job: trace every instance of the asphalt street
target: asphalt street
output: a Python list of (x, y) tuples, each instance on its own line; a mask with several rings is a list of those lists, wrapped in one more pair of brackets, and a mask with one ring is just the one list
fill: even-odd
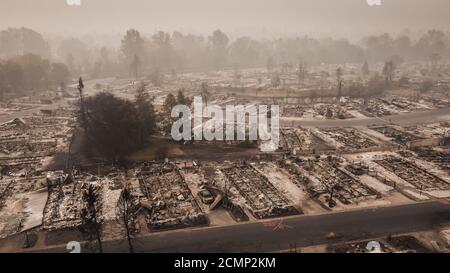
[[(217, 227), (208, 227), (161, 232), (156, 233), (143, 237), (134, 240), (135, 252), (156, 252), (161, 253), (186, 252), (190, 253), (207, 252), (219, 253), (240, 252), (268, 252), (293, 249), (320, 244), (354, 240), (374, 238), (403, 233), (428, 230), (450, 222), (450, 206), (447, 201), (434, 201), (397, 206), (365, 209), (309, 216), (298, 216)], [(105, 241), (103, 245), (105, 252), (128, 252), (128, 247), (125, 240)], [(49, 248), (41, 252), (68, 252), (63, 245), (53, 248)], [(330, 232), (336, 235), (330, 237)]]

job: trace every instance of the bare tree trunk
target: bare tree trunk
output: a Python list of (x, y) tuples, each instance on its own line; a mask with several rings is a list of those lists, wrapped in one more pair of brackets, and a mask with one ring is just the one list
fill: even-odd
[(123, 214), (125, 226), (127, 239), (129, 247), (129, 249), (130, 253), (134, 253), (134, 249), (131, 241), (131, 237), (129, 224), (128, 213), (128, 203), (126, 200), (124, 203), (124, 212)]
[(103, 253), (103, 248), (101, 238), (101, 228), (99, 227), (97, 227), (96, 230), (97, 241), (99, 249), (99, 252), (102, 253)]

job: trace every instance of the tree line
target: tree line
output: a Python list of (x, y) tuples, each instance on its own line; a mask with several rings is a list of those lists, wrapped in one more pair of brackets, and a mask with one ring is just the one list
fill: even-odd
[(51, 87), (63, 89), (70, 80), (70, 72), (67, 66), (63, 63), (51, 63), (48, 59), (44, 59), (39, 55), (29, 53), (12, 58), (8, 60), (0, 60), (0, 101), (4, 99), (7, 93), (11, 93), (14, 95), (26, 95), (34, 91), (46, 89)]
[(208, 35), (199, 35), (177, 32), (172, 33), (160, 31), (150, 35), (144, 34), (135, 29), (128, 29), (114, 47), (108, 44), (91, 46), (93, 40), (70, 38), (50, 42), (33, 30), (23, 28), (0, 31), (0, 57), (6, 59), (29, 53), (39, 55), (45, 59), (50, 58), (66, 64), (73, 74), (88, 74), (94, 77), (128, 74), (138, 76), (158, 71), (175, 73), (200, 70), (214, 70), (228, 68), (264, 67), (270, 58), (274, 65), (294, 65), (300, 57), (308, 64), (327, 63), (345, 63), (382, 62), (392, 59), (401, 59), (407, 61), (419, 60), (435, 62), (450, 57), (449, 34), (439, 30), (430, 30), (414, 40), (409, 34), (392, 35), (388, 34), (366, 36), (356, 43), (343, 39), (323, 38), (319, 39), (308, 36), (288, 37), (273, 39), (255, 39), (249, 36), (238, 37), (233, 39), (219, 29)]

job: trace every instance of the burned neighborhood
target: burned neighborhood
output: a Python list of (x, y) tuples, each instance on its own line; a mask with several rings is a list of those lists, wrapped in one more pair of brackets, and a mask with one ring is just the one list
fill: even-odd
[[(96, 26), (90, 33), (83, 22), (76, 31), (62, 31), (41, 19), (22, 23), (12, 17), (0, 25), (0, 252), (69, 252), (68, 242), (78, 242), (83, 252), (144, 252), (283, 253), (302, 252), (357, 253), (378, 251), (392, 253), (448, 253), (450, 249), (450, 32), (440, 26), (449, 23), (448, 15), (442, 24), (415, 24), (416, 30), (410, 32), (406, 23), (390, 29), (383, 25), (357, 31), (346, 23), (338, 24), (342, 29), (331, 34), (323, 29), (323, 24), (333, 24), (326, 18), (319, 29), (290, 26), (283, 31), (240, 29), (233, 23), (205, 31), (201, 23), (178, 28), (160, 19), (147, 28), (131, 17), (126, 26), (109, 18), (111, 32)], [(80, 5), (68, 5), (61, 1), (45, 0), (70, 18), (77, 12), (113, 12), (94, 4), (104, 0), (82, 1)], [(392, 6), (371, 7), (361, 0), (357, 7), (368, 16), (393, 16), (386, 10)], [(150, 5), (138, 0), (116, 5), (142, 16), (135, 7)], [(0, 4), (0, 14), (8, 13), (8, 9), (27, 14), (19, 4)], [(310, 9), (343, 19), (317, 4), (305, 0)], [(229, 5), (249, 10), (248, 6), (232, 0)], [(188, 131), (180, 132), (182, 113), (184, 125)], [(417, 10), (405, 7), (407, 13), (416, 14)], [(272, 16), (257, 20), (276, 21)], [(73, 27), (69, 19), (65, 24), (69, 30)]]

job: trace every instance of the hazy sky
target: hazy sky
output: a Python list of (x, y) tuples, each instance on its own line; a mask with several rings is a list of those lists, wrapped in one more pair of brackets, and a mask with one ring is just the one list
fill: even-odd
[(113, 33), (122, 32), (128, 28), (136, 28), (144, 32), (152, 32), (156, 30), (172, 31), (177, 30), (199, 33), (210, 32), (217, 28), (237, 35), (254, 33), (258, 35), (283, 34), (315, 34), (316, 36), (333, 34), (339, 37), (353, 37), (373, 32), (397, 32), (407, 29), (413, 31), (421, 31), (431, 28), (438, 28), (447, 30), (450, 25), (450, 0), (382, 0), (382, 6), (369, 6), (365, 0), (81, 0), (82, 6), (69, 6), (65, 0), (0, 0), (0, 29), (25, 26), (47, 33)]

